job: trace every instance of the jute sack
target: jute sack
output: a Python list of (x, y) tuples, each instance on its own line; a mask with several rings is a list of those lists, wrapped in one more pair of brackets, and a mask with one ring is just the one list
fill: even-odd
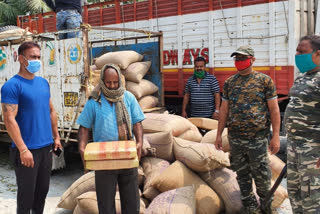
[(138, 53), (134, 51), (119, 51), (115, 52), (110, 52), (106, 53), (101, 56), (95, 61), (95, 64), (99, 70), (100, 69), (106, 64), (110, 64), (111, 63), (117, 65), (123, 70), (125, 69), (132, 63), (140, 61), (143, 59), (143, 56)]
[(176, 189), (164, 192), (157, 196), (151, 203), (147, 209), (145, 213), (146, 214), (166, 214), (171, 213), (176, 214), (180, 213), (181, 214), (195, 214), (196, 212), (196, 206), (194, 188), (193, 186), (185, 186), (187, 187), (183, 187)]
[(143, 185), (145, 177), (142, 166), (139, 165), (138, 170), (138, 181), (139, 187)]
[(68, 209), (69, 210), (73, 210), (76, 206), (76, 198), (80, 195), (86, 192), (91, 191), (95, 191), (95, 175), (94, 171), (91, 171), (82, 176), (71, 185), (64, 193), (61, 197), (59, 202), (57, 206), (60, 208)]
[(96, 86), (98, 85), (100, 78), (100, 76), (101, 70), (90, 70), (89, 84), (95, 87)]
[(271, 155), (270, 153), (268, 154), (269, 160), (269, 164), (272, 174), (272, 180), (276, 180), (279, 176), (281, 172), (285, 165), (285, 163), (279, 158), (275, 155)]
[(190, 128), (192, 129), (187, 130), (178, 136), (178, 138), (179, 138), (190, 141), (197, 142), (201, 142), (202, 138), (202, 136), (197, 127), (193, 126), (195, 127)]
[(90, 71), (94, 71), (98, 69), (97, 68), (96, 65), (92, 64), (94, 65), (90, 65)]
[[(202, 137), (201, 143), (206, 143), (215, 144), (217, 132), (217, 130), (212, 130), (208, 132)], [(226, 152), (230, 151), (230, 147), (228, 137), (228, 130), (226, 127), (223, 131), (222, 136), (222, 149), (225, 153)]]
[(76, 206), (72, 213), (75, 214), (90, 214), (88, 213), (83, 212), (79, 206), (80, 205), (76, 205)]
[(223, 152), (216, 149), (214, 145), (210, 144), (202, 143), (198, 143), (185, 140), (178, 138), (174, 138), (173, 150), (174, 152), (175, 158), (183, 163), (191, 169), (198, 172), (206, 172), (212, 170), (216, 168), (222, 168), (220, 167), (230, 166), (230, 163), (228, 153)]
[(143, 97), (144, 96), (153, 94), (158, 91), (158, 87), (153, 83), (150, 81), (143, 79), (139, 82), (141, 83), (130, 82), (132, 81), (126, 81), (126, 89), (131, 92), (131, 93), (135, 95), (136, 99), (139, 99)]
[[(77, 203), (79, 207), (80, 213), (97, 214), (99, 214), (97, 199), (95, 191), (89, 191), (77, 197)], [(116, 214), (121, 214), (121, 207), (120, 196), (119, 192), (116, 192), (115, 201)], [(140, 198), (140, 214), (143, 214), (145, 211), (145, 207), (144, 203)]]
[[(280, 208), (281, 205), (286, 198), (288, 198), (288, 194), (286, 189), (280, 185), (279, 185), (275, 192), (274, 191), (273, 200), (271, 206), (273, 208)], [(259, 197), (257, 193), (256, 186), (253, 180), (253, 191), (255, 195), (258, 202), (259, 204)], [(274, 184), (274, 182), (272, 179), (271, 182), (271, 188)]]
[(151, 65), (151, 61), (147, 61), (143, 62), (137, 62), (130, 64), (127, 68), (127, 69), (122, 72), (124, 75), (126, 79), (126, 80), (134, 82), (139, 83), (147, 73)]
[(236, 179), (237, 176), (235, 172), (227, 168), (218, 168), (220, 169), (215, 169), (208, 172), (205, 172), (199, 173), (200, 177), (218, 194), (223, 201), (225, 205), (225, 213), (228, 214), (241, 214), (240, 210), (244, 207), (243, 206), (241, 199), (241, 195), (240, 188)]
[(159, 103), (159, 99), (157, 97), (150, 95), (146, 95), (148, 96), (145, 96), (139, 99), (138, 102), (139, 104), (141, 109), (144, 110), (156, 107)]
[(167, 132), (172, 132), (172, 134), (175, 138), (181, 134), (187, 130), (188, 130), (195, 126), (185, 118), (183, 117), (171, 114), (164, 114), (150, 113), (146, 113), (145, 115), (146, 119), (142, 121), (142, 125), (143, 127), (144, 133), (151, 133), (164, 131)]
[(143, 136), (143, 144), (142, 148), (141, 157), (155, 157), (156, 155), (156, 149), (151, 147), (149, 142), (145, 136)]
[(218, 128), (218, 120), (216, 120), (208, 118), (192, 117), (187, 119), (197, 127), (203, 129), (210, 130), (214, 130)]
[(173, 137), (171, 133), (172, 132), (159, 132), (157, 133), (152, 133), (146, 134), (144, 135), (147, 140), (152, 148), (155, 148), (156, 152), (156, 157), (159, 158), (164, 159), (170, 162), (174, 161), (173, 146)]
[(223, 202), (213, 190), (197, 175), (189, 169), (182, 163), (180, 161), (176, 161), (167, 168), (167, 169), (158, 176), (152, 180), (151, 185), (155, 187), (160, 191), (163, 192), (178, 188), (192, 185), (195, 187), (196, 209), (196, 214), (218, 214), (224, 210), (224, 206)]
[(149, 206), (151, 202), (147, 199), (142, 196), (141, 199), (144, 203), (146, 208)]
[[(287, 191), (283, 186), (279, 185), (279, 186), (274, 194), (274, 198), (272, 204), (272, 208), (280, 208), (282, 203), (283, 203), (286, 198), (288, 198), (288, 193)], [(271, 181), (271, 188), (274, 184), (274, 181)]]
[(145, 157), (141, 159), (141, 164), (143, 168), (145, 179), (143, 190), (143, 196), (149, 200), (153, 200), (156, 196), (160, 194), (160, 193), (157, 189), (152, 186), (151, 185), (152, 180), (161, 174), (165, 169), (169, 167), (170, 163), (167, 161), (162, 159), (150, 157)]
[[(12, 44), (16, 44), (21, 43), (27, 41), (31, 41), (33, 40), (32, 36), (33, 34), (28, 31), (28, 27), (27, 29), (18, 28), (16, 29), (15, 29), (4, 31), (0, 33), (0, 39), (12, 38), (10, 40), (11, 45)], [(7, 40), (3, 40), (5, 41), (0, 41), (0, 45), (8, 45), (9, 41)], [(14, 39), (12, 37), (18, 37)]]

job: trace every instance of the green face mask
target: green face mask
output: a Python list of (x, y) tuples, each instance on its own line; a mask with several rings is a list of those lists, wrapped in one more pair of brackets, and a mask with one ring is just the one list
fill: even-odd
[(194, 77), (200, 79), (204, 79), (205, 77), (205, 70), (197, 71), (195, 69), (194, 73)]

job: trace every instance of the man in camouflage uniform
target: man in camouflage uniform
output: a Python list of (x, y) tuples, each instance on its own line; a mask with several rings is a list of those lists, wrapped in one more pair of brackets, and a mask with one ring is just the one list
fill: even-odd
[[(270, 132), (270, 121), (273, 129), (273, 136), (270, 142), (269, 148), (273, 155), (279, 151), (279, 144), (280, 114), (277, 99), (277, 95), (275, 87), (271, 78), (264, 74), (254, 71), (252, 65), (255, 60), (254, 51), (250, 46), (242, 46), (230, 55), (235, 58), (235, 63), (238, 73), (227, 79), (224, 85), (217, 136), (215, 144), (217, 149), (222, 149), (222, 143), (221, 136), (226, 124), (228, 128), (228, 135), (230, 146), (230, 159), (232, 169), (237, 172), (237, 179), (240, 187), (242, 200), (245, 210), (241, 213), (260, 213), (259, 205), (252, 190), (252, 179), (254, 179), (258, 194), (262, 203), (271, 187), (271, 174), (268, 163), (268, 157), (267, 153), (268, 147), (268, 136)], [(265, 210), (266, 213), (272, 213), (270, 203)]]
[(320, 89), (320, 36), (304, 36), (298, 45), (295, 59), (297, 67), (302, 74), (297, 77), (289, 93), (290, 100), (285, 113), (285, 119), (286, 131), (288, 136), (287, 147), (288, 152), (287, 161), (287, 173), (288, 191), (293, 213), (297, 214), (304, 213), (320, 214), (320, 171), (319, 167), (320, 163)]

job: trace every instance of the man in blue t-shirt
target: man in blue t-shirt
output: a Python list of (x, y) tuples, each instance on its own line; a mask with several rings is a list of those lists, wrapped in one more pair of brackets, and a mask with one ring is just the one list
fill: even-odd
[(31, 212), (37, 214), (43, 213), (45, 203), (45, 199), (49, 189), (49, 185), (52, 163), (52, 145), (54, 142), (54, 149), (62, 148), (58, 131), (56, 113), (50, 98), (50, 88), (48, 82), (44, 79), (33, 74), (41, 69), (40, 55), (40, 46), (33, 42), (25, 42), (18, 49), (20, 68), (19, 72), (5, 83), (1, 89), (1, 97), (2, 109), (5, 125), (9, 135), (13, 141), (10, 153), (10, 159), (13, 163), (15, 171), (18, 189), (17, 196), (17, 214), (26, 214)]
[[(93, 132), (93, 138), (94, 142), (99, 142), (125, 140), (131, 140), (135, 137), (138, 156), (140, 160), (141, 154), (141, 150), (143, 142), (143, 131), (141, 123), (145, 118), (134, 95), (124, 89), (122, 85), (119, 66), (108, 64), (101, 69), (101, 73), (99, 85), (95, 88), (90, 97), (77, 121), (80, 126), (79, 133), (79, 151), (84, 163), (84, 150), (88, 141), (89, 129), (92, 128)], [(130, 169), (108, 170), (101, 170), (95, 171), (95, 176), (96, 190), (99, 212), (101, 214), (110, 214), (116, 213), (115, 206), (115, 200), (116, 186), (118, 182), (121, 202), (121, 213), (128, 214), (139, 213), (140, 205), (140, 200), (138, 188), (137, 168)]]

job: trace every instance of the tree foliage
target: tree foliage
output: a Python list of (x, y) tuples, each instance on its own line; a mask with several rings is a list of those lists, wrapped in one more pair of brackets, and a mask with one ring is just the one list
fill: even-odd
[(49, 11), (49, 9), (46, 5), (42, 0), (0, 0), (0, 26), (12, 25), (16, 25), (17, 16), (21, 15), (34, 14), (45, 12)]

